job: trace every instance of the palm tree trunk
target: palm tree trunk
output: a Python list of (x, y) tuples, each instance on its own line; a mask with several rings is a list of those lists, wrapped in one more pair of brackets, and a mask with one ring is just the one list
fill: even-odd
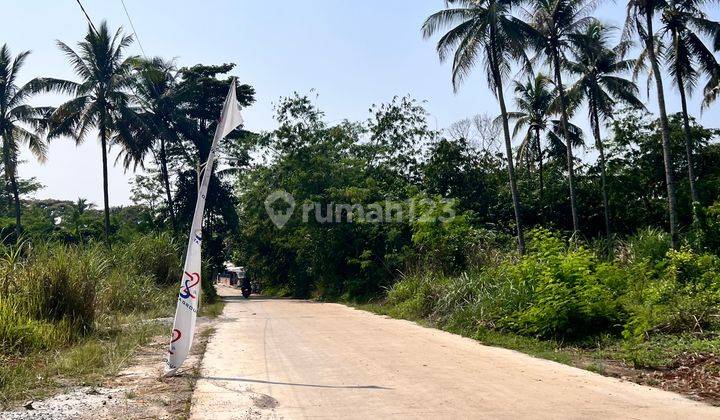
[(528, 176), (528, 182), (530, 190), (531, 192), (533, 189), (533, 182), (531, 170), (530, 155), (530, 149), (531, 147), (529, 141), (525, 148), (525, 163), (526, 169)]
[(21, 216), (21, 205), (19, 195), (19, 190), (16, 175), (14, 169), (15, 168), (11, 168), (9, 176), (14, 201), (15, 221), (15, 227), (16, 241), (19, 241), (22, 233)]
[[(681, 100), (683, 123), (683, 129), (684, 133), (686, 154), (688, 169), (688, 173), (692, 204), (693, 217), (696, 218), (694, 203), (700, 202), (699, 200), (696, 188), (693, 163), (692, 142), (687, 106), (686, 95), (682, 71), (677, 71), (676, 74), (677, 83)], [(679, 39), (677, 31), (673, 30), (673, 40), (676, 50), (678, 47)], [(676, 60), (679, 60), (678, 56), (676, 53)], [(680, 65), (676, 67), (680, 70)]]
[(160, 153), (161, 175), (163, 179), (164, 186), (166, 194), (166, 198), (169, 210), (173, 231), (177, 231), (177, 224), (174, 209), (171, 192), (169, 181), (169, 175), (167, 165), (167, 160), (165, 140), (162, 136), (160, 139)]
[(110, 223), (109, 210), (108, 174), (107, 163), (107, 140), (104, 113), (100, 116), (100, 124), (99, 124), (102, 155), (103, 184), (104, 204), (104, 236), (105, 242), (109, 244)]
[(593, 127), (593, 131), (595, 139), (595, 143), (599, 153), (601, 180), (601, 188), (606, 236), (609, 238), (611, 231), (610, 225), (609, 206), (607, 191), (606, 172), (606, 163), (604, 149), (602, 142), (600, 130), (600, 125), (596, 101), (592, 101), (590, 105), (592, 112), (592, 119), (591, 123)]
[[(700, 202), (699, 199), (696, 187), (696, 182), (694, 172), (694, 161), (692, 147), (692, 139), (688, 113), (687, 108), (686, 96), (685, 89), (681, 87), (680, 92), (683, 120), (683, 126), (685, 139), (686, 157), (687, 157), (688, 173), (692, 203)], [(680, 86), (682, 76), (678, 75), (678, 82)]]
[(660, 68), (655, 52), (653, 33), (652, 16), (652, 10), (648, 9), (645, 13), (647, 33), (645, 37), (645, 41), (649, 60), (650, 60), (656, 85), (661, 126), (663, 155), (668, 197), (668, 208), (670, 229), (672, 244), (673, 248), (677, 248), (679, 243), (677, 228), (677, 218), (676, 201), (674, 180), (670, 144), (669, 126), (665, 104), (664, 91)]
[(490, 54), (490, 65), (493, 78), (496, 87), (497, 95), (501, 111), (501, 115), (504, 137), (509, 180), (516, 224), (516, 231), (518, 243), (518, 251), (521, 256), (525, 253), (525, 243), (520, 210), (520, 201), (516, 183), (512, 152), (511, 140), (507, 113), (502, 86), (502, 80), (498, 66), (496, 52), (494, 48), (496, 44), (494, 37), (494, 32), (491, 27)]
[(543, 161), (542, 150), (540, 140), (540, 132), (539, 127), (535, 127), (535, 139), (538, 156), (539, 184), (539, 196), (542, 206), (542, 200), (544, 193), (544, 188), (543, 165)]
[(518, 240), (518, 251), (522, 256), (525, 252), (525, 244), (520, 212), (520, 202), (516, 182), (513, 162), (512, 151), (506, 107), (502, 90), (502, 86), (496, 79), (498, 99), (500, 104), (505, 142), (506, 156), (508, 168), (508, 174), (510, 185), (516, 224), (516, 232)]
[(13, 197), (8, 199), (8, 205), (14, 207), (15, 219), (15, 231), (16, 241), (18, 241), (20, 237), (22, 229), (21, 224), (21, 212), (17, 182), (15, 175), (14, 157), (11, 156), (12, 150), (10, 143), (11, 139), (9, 134), (6, 133), (2, 138), (2, 154), (7, 192), (8, 188)]
[(561, 126), (566, 143), (568, 179), (570, 194), (570, 198), (573, 227), (573, 233), (579, 233), (579, 220), (576, 203), (576, 199), (574, 183), (574, 164), (572, 148), (572, 143), (567, 126), (568, 122), (568, 116), (565, 104), (565, 94), (562, 80), (559, 55), (558, 51), (553, 51), (553, 63), (557, 88), (561, 111)]

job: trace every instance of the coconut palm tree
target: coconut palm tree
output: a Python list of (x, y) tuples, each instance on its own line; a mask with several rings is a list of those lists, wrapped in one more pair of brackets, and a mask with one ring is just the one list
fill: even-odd
[(111, 34), (105, 21), (99, 25), (97, 32), (89, 27), (83, 41), (79, 42), (77, 52), (61, 41), (57, 41), (57, 45), (67, 57), (77, 75), (81, 80), (77, 82), (55, 79), (43, 79), (49, 90), (71, 94), (74, 98), (56, 108), (50, 118), (50, 128), (47, 137), (72, 136), (78, 144), (82, 143), (90, 130), (98, 129), (102, 153), (102, 170), (104, 202), (104, 238), (108, 242), (110, 230), (107, 153), (111, 143), (116, 144), (128, 152), (137, 153), (137, 145), (133, 144), (132, 127), (141, 123), (132, 107), (131, 88), (135, 85), (132, 70), (135, 57), (124, 57), (125, 50), (133, 42), (133, 38), (122, 34), (122, 28)]
[(538, 161), (539, 193), (541, 200), (544, 192), (543, 163), (543, 150), (541, 142), (541, 133), (546, 132), (551, 112), (551, 106), (555, 99), (554, 90), (549, 88), (552, 82), (545, 75), (539, 74), (534, 77), (530, 77), (524, 84), (515, 80), (515, 101), (517, 111), (508, 113), (508, 118), (515, 122), (512, 137), (516, 137), (521, 131), (526, 130), (523, 139), (518, 148), (518, 162), (524, 157), (529, 161), (529, 156), (534, 156)]
[(3, 45), (0, 49), (0, 136), (2, 140), (2, 155), (6, 184), (13, 198), (16, 223), (15, 228), (16, 238), (20, 238), (22, 230), (21, 221), (21, 210), (17, 174), (18, 152), (21, 144), (27, 145), (32, 153), (41, 162), (46, 161), (47, 143), (38, 133), (43, 127), (51, 108), (47, 107), (34, 107), (26, 103), (40, 83), (36, 78), (22, 86), (17, 86), (17, 77), (24, 63), (30, 52), (26, 51), (19, 54), (13, 59), (7, 45)]
[(520, 4), (520, 0), (446, 0), (448, 7), (429, 16), (422, 26), (422, 33), (425, 38), (429, 38), (445, 28), (451, 28), (438, 40), (437, 51), (441, 61), (445, 61), (452, 53), (452, 81), (455, 91), (480, 60), (484, 63), (488, 83), (499, 102), (505, 145), (506, 161), (515, 217), (519, 253), (524, 253), (525, 246), (521, 218), (520, 202), (516, 183), (513, 156), (507, 111), (503, 91), (503, 84), (513, 61), (524, 57), (524, 39), (530, 28), (524, 22), (512, 15), (513, 8)]
[[(542, 54), (553, 73), (558, 96), (558, 102), (560, 117), (560, 128), (565, 139), (572, 138), (568, 126), (569, 122), (568, 103), (562, 77), (564, 58), (570, 44), (570, 34), (580, 31), (595, 20), (590, 15), (594, 8), (594, 3), (583, 0), (539, 0), (532, 3), (533, 7), (528, 13), (530, 24), (534, 30), (533, 34), (529, 39), (536, 50)], [(579, 221), (575, 191), (573, 147), (566, 147), (568, 179), (573, 226), (574, 232), (579, 232)]]
[(639, 92), (637, 85), (620, 75), (634, 67), (634, 60), (623, 59), (621, 53), (627, 47), (622, 43), (612, 49), (609, 45), (613, 30), (594, 20), (581, 32), (569, 35), (572, 59), (567, 62), (567, 69), (572, 73), (577, 75), (578, 79), (571, 88), (568, 95), (575, 104), (586, 100), (590, 123), (599, 157), (603, 206), (606, 235), (610, 235), (610, 222), (606, 174), (606, 159), (600, 131), (601, 124), (606, 120), (612, 119), (617, 102), (637, 108), (644, 107), (638, 96)]
[(709, 2), (705, 0), (669, 0), (663, 4), (661, 19), (662, 24), (661, 33), (669, 35), (671, 41), (666, 56), (670, 72), (675, 78), (674, 82), (680, 94), (690, 190), (693, 203), (699, 201), (694, 173), (693, 150), (686, 96), (691, 95), (700, 75), (704, 74), (711, 78), (720, 72), (718, 63), (713, 53), (703, 41), (703, 37), (708, 36), (712, 37), (712, 42), (716, 45), (720, 44), (720, 23), (710, 20), (700, 7)]
[(670, 146), (669, 126), (665, 101), (663, 83), (658, 53), (658, 45), (653, 24), (655, 13), (665, 4), (666, 0), (629, 0), (625, 25), (623, 33), (623, 40), (629, 41), (633, 35), (637, 35), (645, 46), (642, 54), (650, 64), (650, 76), (655, 80), (660, 122), (661, 126), (663, 157), (667, 191), (669, 223), (672, 243), (673, 247), (677, 247), (679, 243), (678, 238), (676, 200), (672, 160)]
[(172, 195), (168, 165), (168, 145), (179, 143), (178, 132), (182, 132), (191, 124), (182, 113), (178, 98), (177, 85), (177, 72), (173, 63), (159, 58), (154, 58), (149, 60), (139, 60), (137, 66), (137, 82), (134, 87), (135, 97), (139, 105), (139, 116), (143, 124), (135, 128), (134, 134), (138, 148), (127, 155), (124, 163), (126, 168), (132, 164), (142, 164), (145, 154), (151, 153), (160, 168), (160, 173), (173, 229), (177, 229), (177, 224)]

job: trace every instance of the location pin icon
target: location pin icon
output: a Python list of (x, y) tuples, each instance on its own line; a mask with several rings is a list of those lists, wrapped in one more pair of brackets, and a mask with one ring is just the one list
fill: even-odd
[[(283, 190), (276, 190), (267, 197), (264, 203), (267, 212), (271, 220), (278, 229), (282, 229), (289, 220), (294, 211), (295, 205), (295, 201), (291, 194)], [(279, 210), (272, 206), (278, 201), (283, 201), (288, 207), (284, 210)]]

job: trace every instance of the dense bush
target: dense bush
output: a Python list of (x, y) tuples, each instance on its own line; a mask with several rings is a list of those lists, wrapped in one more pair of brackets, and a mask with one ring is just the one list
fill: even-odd
[(471, 226), (468, 213), (456, 214), (456, 201), (444, 201), (439, 197), (432, 199), (422, 196), (412, 198), (418, 216), (410, 223), (412, 230), (412, 242), (419, 260), (423, 267), (432, 271), (455, 273), (467, 266), (468, 262), (469, 250), (476, 242), (477, 231)]
[(81, 246), (50, 243), (35, 245), (24, 244), (19, 247), (2, 250), (6, 292), (0, 300), (0, 353), (19, 353), (62, 346), (91, 332), (99, 317), (111, 317), (115, 312), (124, 314), (131, 311), (170, 311), (177, 292), (175, 284), (166, 288), (170, 277), (175, 276), (173, 263), (179, 266), (178, 250), (168, 235), (147, 235), (136, 237), (132, 242), (118, 245), (112, 249), (93, 244)]
[(130, 267), (133, 272), (146, 273), (159, 285), (173, 285), (179, 282), (182, 272), (180, 256), (180, 247), (170, 234), (166, 233), (142, 236), (142, 240), (136, 240), (117, 246), (114, 253), (114, 264), (119, 267)]
[(66, 321), (52, 322), (34, 319), (25, 314), (16, 298), (1, 298), (0, 303), (0, 353), (21, 353), (33, 350), (45, 350), (66, 344), (70, 339), (70, 327)]
[(627, 338), (642, 338), (655, 333), (676, 333), (717, 328), (720, 317), (720, 258), (711, 254), (698, 254), (687, 247), (678, 251), (670, 250), (667, 234), (654, 230), (643, 230), (618, 247), (616, 258), (609, 261), (599, 257), (598, 252), (578, 242), (568, 242), (557, 233), (545, 230), (536, 230), (529, 233), (528, 254), (519, 258), (513, 254), (506, 254), (505, 258), (479, 266), (459, 275), (450, 277), (425, 270), (402, 278), (388, 291), (387, 302), (395, 315), (410, 318), (429, 318), (442, 325), (510, 331), (534, 337), (576, 339), (601, 334), (623, 334)]
[(708, 327), (717, 327), (720, 314), (720, 258), (710, 254), (698, 254), (686, 247), (678, 251), (668, 251), (666, 259), (654, 265), (640, 263), (631, 268), (630, 274), (634, 282), (626, 297), (626, 306), (631, 314), (624, 333), (628, 337), (641, 337), (654, 332), (663, 332), (676, 333), (686, 331), (699, 332)]
[[(233, 260), (243, 263), (268, 292), (301, 297), (358, 300), (377, 298), (403, 274), (429, 270), (453, 277), (467, 270), (477, 274), (513, 254), (516, 223), (497, 125), (489, 118), (476, 118), (456, 124), (441, 132), (433, 131), (421, 104), (402, 97), (372, 108), (367, 122), (325, 122), (325, 115), (306, 97), (296, 95), (277, 102), (277, 129), (247, 138), (244, 151), (259, 158), (236, 176), (240, 230)], [(610, 316), (604, 305), (616, 306), (618, 302), (581, 302), (588, 290), (607, 288), (601, 279), (577, 281), (582, 269), (594, 272), (626, 270), (633, 260), (663, 261), (670, 246), (665, 234), (657, 229), (667, 224), (665, 175), (662, 170), (661, 125), (641, 112), (619, 112), (604, 143), (608, 149), (606, 171), (609, 218), (613, 235), (606, 235), (603, 198), (599, 187), (600, 165), (586, 162), (576, 168), (576, 190), (581, 230), (575, 237), (588, 239), (583, 252), (565, 253), (554, 261), (526, 261), (529, 270), (535, 262), (550, 270), (534, 281), (544, 306), (507, 318), (514, 328), (543, 335), (564, 331), (599, 330), (607, 323), (618, 324), (623, 313)], [(551, 141), (538, 157), (536, 151), (527, 152), (516, 169), (523, 228), (542, 227), (566, 231), (573, 229), (568, 191), (564, 145)], [(691, 122), (699, 200), (693, 213), (687, 183), (677, 183), (678, 226), (696, 252), (720, 254), (720, 207), (711, 205), (720, 193), (720, 171), (715, 163), (720, 155), (719, 132)], [(429, 222), (412, 216), (377, 224), (346, 219), (327, 221), (327, 206), (342, 203), (368, 208), (390, 202), (404, 206), (412, 204), (422, 213), (438, 214), (435, 203), (451, 203), (459, 217)], [(676, 180), (687, 175), (682, 117), (670, 116), (671, 148)], [(295, 199), (290, 219), (280, 229), (271, 222), (264, 201), (276, 191), (284, 191)], [(544, 328), (534, 321), (547, 317), (555, 325)], [(317, 222), (311, 205), (317, 204), (324, 221)], [(582, 309), (581, 326), (569, 316)], [(271, 204), (276, 211), (291, 210), (289, 205)], [(619, 241), (642, 231), (627, 243)]]

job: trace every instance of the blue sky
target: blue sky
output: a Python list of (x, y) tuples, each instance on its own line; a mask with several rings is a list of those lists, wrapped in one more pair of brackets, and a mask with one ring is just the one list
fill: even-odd
[[(370, 104), (388, 101), (395, 95), (410, 95), (427, 103), (431, 124), (443, 128), (455, 121), (477, 113), (497, 114), (497, 106), (480, 72), (468, 79), (457, 95), (451, 90), (449, 66), (439, 64), (433, 42), (421, 39), (419, 29), (425, 17), (444, 6), (443, 0), (365, 0), (359, 1), (317, 0), (302, 1), (278, 0), (272, 2), (216, 0), (197, 1), (179, 0), (125, 0), (146, 55), (176, 58), (178, 65), (231, 62), (238, 64), (234, 74), (257, 89), (257, 103), (245, 111), (246, 127), (251, 130), (273, 129), (272, 106), (278, 98), (296, 92), (317, 94), (317, 103), (331, 122), (344, 119), (365, 120)], [(7, 42), (14, 53), (25, 50), (33, 50), (22, 75), (23, 82), (35, 76), (74, 77), (68, 64), (54, 44), (56, 38), (73, 45), (86, 31), (85, 20), (75, 0), (24, 0), (5, 2), (2, 13), (10, 17), (0, 30), (0, 44)], [(68, 139), (54, 140), (48, 162), (41, 166), (27, 153), (22, 154), (27, 161), (20, 169), (22, 177), (34, 176), (47, 187), (36, 196), (67, 199), (86, 198), (97, 204), (102, 202), (100, 149), (96, 140), (90, 138), (78, 148)], [(85, 7), (95, 23), (106, 18), (111, 27), (122, 26), (131, 31), (120, 0), (83, 0)], [(131, 174), (114, 167), (110, 173), (110, 205), (129, 204)], [(607, 2), (597, 10), (597, 17), (611, 24), (621, 25), (624, 18), (624, 3)], [(701, 122), (717, 127), (718, 105), (702, 114)], [(680, 108), (676, 95), (670, 93), (668, 107), (673, 113)], [(35, 102), (57, 104), (61, 97), (44, 97)], [(699, 115), (699, 102), (695, 99), (690, 102), (692, 111)], [(135, 43), (129, 52), (140, 55), (139, 45)], [(583, 118), (577, 117), (578, 123), (584, 125)]]

